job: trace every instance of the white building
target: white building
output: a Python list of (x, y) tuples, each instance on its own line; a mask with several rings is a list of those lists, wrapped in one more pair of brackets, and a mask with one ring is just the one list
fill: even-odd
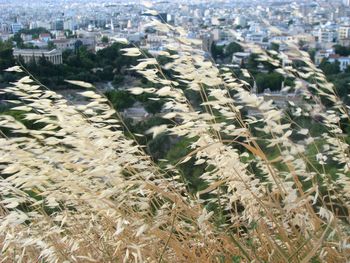
[(51, 35), (48, 33), (43, 33), (39, 35), (39, 40), (47, 43), (47, 42), (51, 41)]
[(238, 64), (240, 65), (244, 62), (246, 62), (249, 58), (251, 54), (250, 52), (237, 52), (233, 54), (232, 59), (232, 63)]
[(139, 122), (144, 120), (150, 117), (150, 115), (140, 103), (135, 103), (132, 107), (125, 109), (122, 113), (123, 116), (127, 118), (129, 118), (133, 120), (133, 122)]
[(234, 21), (234, 24), (238, 26), (244, 27), (247, 26), (247, 19), (245, 17), (241, 16), (237, 16)]
[(338, 36), (338, 32), (335, 31), (328, 28), (319, 28), (315, 33), (314, 31), (314, 36), (316, 37), (318, 42), (321, 43), (334, 43)]
[(315, 63), (317, 66), (321, 64), (320, 63), (325, 59), (328, 59), (330, 56), (334, 54), (334, 50), (330, 49), (331, 50), (321, 50), (316, 52), (315, 57)]
[(220, 25), (220, 21), (219, 21), (218, 17), (212, 17), (211, 20), (211, 25), (214, 26), (219, 26)]
[(293, 36), (287, 35), (285, 34), (280, 35), (272, 36), (269, 41), (270, 43), (277, 42), (281, 42), (292, 41), (294, 39)]
[(338, 61), (339, 62), (340, 70), (343, 71), (350, 65), (350, 57), (343, 57), (336, 55), (331, 55), (328, 59), (329, 62), (334, 63)]
[(75, 46), (76, 39), (55, 39), (52, 41), (54, 45), (55, 45), (57, 49), (62, 51), (65, 50), (74, 50)]
[(154, 34), (148, 34), (146, 39), (145, 40), (145, 47), (146, 49), (157, 50), (161, 50), (164, 46), (166, 44), (167, 36), (165, 36)]
[(64, 30), (69, 30), (73, 31), (77, 29), (77, 24), (74, 20), (70, 19), (65, 21), (64, 22), (63, 24)]
[(349, 39), (350, 37), (350, 26), (346, 25), (347, 26), (340, 26), (338, 30), (338, 36), (339, 40)]
[(8, 34), (4, 34), (0, 33), (0, 40), (3, 41), (8, 41), (11, 37), (13, 35)]
[(0, 26), (0, 32), (5, 33), (10, 33), (12, 32), (11, 27), (9, 24), (5, 23), (1, 23)]
[(31, 41), (33, 39), (31, 34), (25, 34), (23, 33), (20, 35), (22, 40), (25, 41)]
[(252, 34), (247, 34), (246, 39), (246, 41), (256, 43), (263, 43), (265, 36), (263, 34), (259, 33), (254, 33)]
[(23, 58), (24, 62), (28, 63), (33, 60), (37, 61), (42, 57), (44, 56), (47, 60), (54, 64), (62, 64), (62, 51), (56, 49), (52, 50), (36, 49), (14, 49), (14, 50), (13, 54), (16, 59)]
[(16, 34), (17, 33), (23, 28), (22, 24), (18, 23), (14, 23), (12, 24), (11, 25), (11, 30), (13, 34)]

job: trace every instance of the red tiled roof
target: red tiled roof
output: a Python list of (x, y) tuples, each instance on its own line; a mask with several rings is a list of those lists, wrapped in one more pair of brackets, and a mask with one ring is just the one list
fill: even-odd
[(42, 33), (41, 35), (40, 33), (40, 37), (50, 37), (50, 34), (46, 33)]

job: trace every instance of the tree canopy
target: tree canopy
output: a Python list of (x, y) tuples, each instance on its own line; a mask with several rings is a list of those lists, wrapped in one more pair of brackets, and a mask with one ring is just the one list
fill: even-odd
[(0, 41), (0, 71), (1, 71), (13, 65), (14, 63), (14, 59), (13, 54), (12, 45), (11, 41), (7, 41), (3, 42), (4, 41)]

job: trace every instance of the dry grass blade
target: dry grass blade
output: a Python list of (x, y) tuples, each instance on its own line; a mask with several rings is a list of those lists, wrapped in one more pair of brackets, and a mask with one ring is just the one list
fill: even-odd
[[(171, 62), (161, 66), (155, 58), (144, 58), (132, 69), (152, 83), (152, 87), (135, 87), (128, 90), (134, 95), (151, 95), (153, 101), (163, 100), (166, 122), (147, 129), (145, 135), (133, 134), (103, 95), (90, 89), (94, 85), (69, 79), (68, 83), (89, 89), (80, 93), (88, 102), (83, 105), (74, 105), (56, 93), (45, 88), (31, 76), (21, 78), (3, 91), (17, 99), (10, 100), (13, 110), (0, 116), (0, 233), (1, 255), (4, 261), (29, 262), (41, 261), (50, 262), (229, 262), (236, 259), (245, 262), (308, 262), (315, 260), (322, 262), (349, 262), (350, 155), (348, 135), (344, 131), (344, 122), (349, 119), (348, 108), (337, 95), (333, 87), (305, 53), (286, 43), (288, 52), (266, 51), (245, 42), (241, 45), (257, 52), (259, 63), (271, 63), (278, 73), (291, 79), (294, 88), (301, 93), (299, 101), (289, 103), (288, 111), (254, 93), (248, 82), (234, 74), (241, 74), (252, 79), (254, 75), (245, 68), (238, 72), (227, 68), (221, 69), (204, 57), (197, 40), (185, 38), (186, 32), (182, 29), (154, 21), (149, 24), (164, 34), (174, 35), (164, 40), (168, 50), (160, 53)], [(180, 145), (182, 156), (156, 163), (137, 141), (141, 137), (147, 141), (166, 137)], [(137, 57), (146, 53), (137, 47), (121, 49), (126, 56)], [(292, 58), (305, 61), (303, 67), (292, 66), (284, 67), (282, 61)], [(26, 72), (18, 67), (7, 69), (13, 72)], [(20, 119), (10, 115), (14, 112), (21, 115)]]

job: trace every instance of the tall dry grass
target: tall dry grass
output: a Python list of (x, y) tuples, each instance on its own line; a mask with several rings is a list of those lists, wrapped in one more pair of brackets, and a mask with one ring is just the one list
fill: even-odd
[[(155, 136), (161, 133), (192, 139), (191, 152), (174, 165), (167, 163), (161, 168), (145, 153), (142, 146), (124, 134), (123, 121), (111, 107), (105, 97), (95, 92), (91, 84), (79, 82), (70, 82), (87, 88), (80, 94), (89, 100), (88, 105), (73, 105), (61, 96), (40, 85), (31, 75), (22, 78), (3, 91), (19, 98), (8, 102), (14, 105), (12, 110), (25, 112), (25, 119), (39, 126), (34, 131), (10, 116), (0, 115), (0, 174), (1, 207), (0, 214), (1, 262), (278, 262), (346, 262), (350, 259), (349, 220), (350, 184), (349, 175), (349, 146), (341, 125), (349, 121), (349, 106), (344, 105), (321, 71), (315, 67), (308, 55), (291, 43), (287, 52), (269, 52), (247, 43), (241, 44), (259, 54), (259, 60), (274, 65), (277, 71), (293, 81), (302, 98), (302, 103), (291, 103), (288, 114), (252, 92), (250, 85), (227, 68), (218, 69), (213, 63), (204, 59), (196, 40), (185, 38), (186, 34), (182, 29), (152, 21), (153, 27), (174, 37), (168, 39), (167, 50), (161, 53), (172, 61), (161, 67), (155, 58), (142, 57), (143, 51), (135, 47), (123, 50), (130, 56), (140, 56), (140, 64), (133, 69), (160, 88), (131, 88), (133, 94), (150, 93), (167, 101), (164, 108), (169, 112), (162, 117), (173, 120), (174, 125), (153, 127), (150, 131)], [(195, 194), (189, 192), (178, 168), (192, 158), (196, 164), (207, 167), (201, 178), (209, 187)], [(297, 123), (294, 118), (300, 116), (323, 127), (325, 131), (316, 138), (308, 128)], [(201, 108), (195, 107), (185, 95), (184, 86), (202, 98)], [(282, 61), (293, 59), (304, 62), (303, 67), (283, 66)], [(253, 117), (245, 114), (247, 108), (257, 113)], [(164, 70), (172, 72), (173, 79), (167, 79)], [(241, 70), (245, 77), (252, 78), (248, 71)], [(8, 70), (22, 72), (23, 68), (15, 67)], [(317, 150), (316, 154), (309, 154), (310, 146)], [(296, 134), (302, 137), (297, 140), (291, 137)]]

